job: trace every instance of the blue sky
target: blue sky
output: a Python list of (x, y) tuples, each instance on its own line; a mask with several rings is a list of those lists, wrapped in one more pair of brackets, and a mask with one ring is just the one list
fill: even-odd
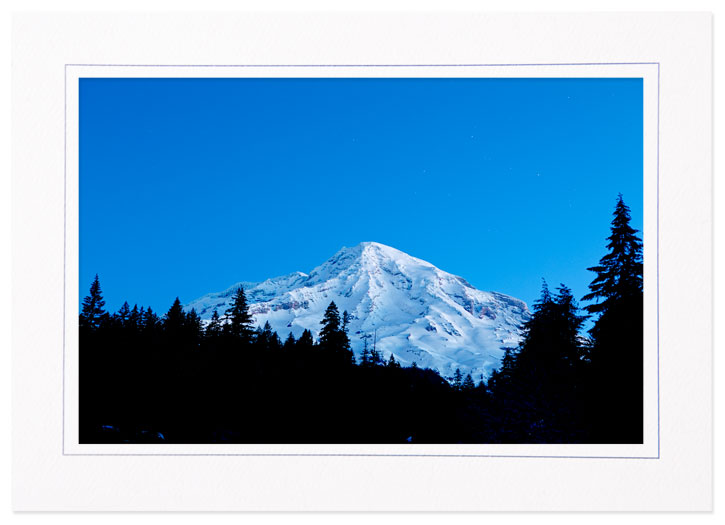
[(99, 274), (108, 309), (117, 310), (125, 299), (164, 313), (177, 295), (183, 303), (241, 281), (257, 281), (298, 270), (307, 272), (343, 247), (370, 240), (388, 244), (463, 277), (480, 289), (500, 291), (532, 303), (539, 295), (542, 277), (553, 287), (563, 281), (580, 299), (594, 275), (585, 270), (604, 256), (611, 215), (619, 191), (632, 210), (634, 228), (642, 230), (642, 81), (635, 79), (80, 79), (80, 297), (85, 296), (95, 273)]

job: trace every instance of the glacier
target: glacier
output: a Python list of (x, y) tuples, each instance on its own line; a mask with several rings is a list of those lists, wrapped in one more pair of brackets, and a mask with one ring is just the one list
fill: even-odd
[(329, 259), (308, 274), (299, 272), (258, 282), (239, 282), (221, 292), (207, 294), (185, 305), (185, 310), (195, 309), (203, 320), (208, 320), (216, 309), (222, 317), (238, 287), (243, 285), (254, 322), (261, 327), (267, 321), (283, 340), (291, 332), (297, 339), (306, 328), (317, 338), (323, 313), (331, 301), (335, 302), (341, 314), (346, 310), (350, 314), (349, 334), (353, 350), (359, 359), (366, 336), (387, 361), (392, 353), (403, 366), (417, 365), (422, 368), (433, 368), (449, 381), (457, 368), (477, 380), (489, 378), (491, 371), (499, 367), (506, 348), (517, 346), (522, 336), (522, 324), (531, 317), (525, 302), (501, 293), (481, 291), (475, 288), (464, 279), (441, 270), (429, 263), (389, 246), (374, 242), (363, 242), (351, 248), (344, 247)]

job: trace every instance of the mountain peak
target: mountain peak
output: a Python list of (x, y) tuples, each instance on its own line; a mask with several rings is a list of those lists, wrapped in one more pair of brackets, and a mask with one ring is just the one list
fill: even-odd
[(360, 254), (364, 256), (381, 256), (394, 259), (415, 259), (415, 258), (404, 252), (393, 247), (378, 242), (370, 241), (364, 241), (351, 248), (342, 247), (341, 251), (348, 251)]
[(388, 256), (403, 256), (410, 257), (402, 251), (387, 245), (378, 242), (370, 241), (364, 241), (355, 246), (352, 250), (359, 250), (363, 253), (371, 253), (371, 252), (384, 254)]
[[(291, 331), (298, 338), (306, 328), (316, 335), (325, 309), (333, 299), (340, 311), (347, 310), (351, 319), (349, 330), (353, 350), (360, 355), (364, 337), (375, 335), (377, 348), (387, 360), (391, 353), (403, 366), (416, 362), (418, 366), (436, 368), (445, 377), (451, 377), (457, 368), (477, 379), (499, 366), (505, 348), (519, 343), (522, 323), (530, 316), (526, 304), (519, 300), (502, 294), (477, 290), (462, 278), (448, 273), (423, 260), (411, 256), (395, 248), (368, 240), (350, 248), (344, 247), (308, 274), (297, 272), (245, 287), (251, 313), (258, 325), (268, 322), (282, 337)], [(214, 309), (225, 311), (231, 298), (227, 292), (207, 295), (187, 305), (187, 309), (194, 307), (203, 319), (209, 319)]]
[(327, 261), (335, 259), (352, 257), (365, 258), (375, 257), (379, 258), (383, 257), (392, 259), (405, 258), (411, 257), (404, 252), (392, 247), (378, 242), (369, 241), (364, 241), (352, 247), (343, 247)]

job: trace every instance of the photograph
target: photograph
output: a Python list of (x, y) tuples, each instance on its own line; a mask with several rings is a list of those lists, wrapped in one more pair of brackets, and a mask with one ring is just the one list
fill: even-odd
[(389, 77), (82, 77), (78, 79), (78, 284), (78, 322), (78, 434), (80, 444), (644, 444), (644, 186), (643, 79), (635, 77)]

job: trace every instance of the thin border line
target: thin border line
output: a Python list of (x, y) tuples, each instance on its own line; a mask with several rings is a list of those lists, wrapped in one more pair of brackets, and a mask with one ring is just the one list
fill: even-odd
[(660, 432), (660, 420), (661, 416), (660, 407), (660, 310), (659, 305), (660, 301), (659, 282), (660, 239), (660, 179), (659, 175), (660, 169), (660, 69), (661, 65), (657, 62), (657, 142), (656, 153), (657, 157), (656, 164), (657, 181), (656, 190), (656, 214), (657, 234), (656, 239), (657, 247), (656, 266), (657, 270), (656, 275), (657, 305), (656, 312), (657, 348), (657, 435), (657, 459), (661, 454), (660, 449), (661, 445)]
[(63, 312), (62, 316), (63, 322), (62, 332), (63, 336), (63, 343), (62, 366), (63, 370), (62, 385), (62, 450), (65, 455), (65, 408), (66, 404), (65, 400), (66, 362), (66, 315), (67, 293), (66, 287), (67, 265), (67, 162), (67, 73), (68, 65), (66, 64), (64, 68), (64, 161), (63, 180), (64, 184), (63, 191), (64, 198), (63, 209), (64, 210), (63, 223)]
[(298, 67), (303, 68), (328, 67), (333, 68), (341, 68), (348, 67), (352, 68), (381, 67), (499, 67), (570, 66), (607, 65), (659, 65), (659, 62), (609, 62), (605, 63), (587, 62), (576, 63), (526, 63), (522, 64), (502, 63), (462, 64), (221, 64), (217, 65), (205, 64), (138, 64), (70, 63), (64, 65), (74, 67), (146, 67), (211, 68), (277, 68), (281, 67), (288, 68)]
[(270, 453), (250, 454), (220, 453), (216, 454), (212, 453), (170, 453), (166, 454), (144, 453), (127, 454), (121, 453), (66, 453), (65, 456), (195, 456), (199, 457), (208, 456), (254, 456), (273, 457), (277, 456), (292, 457), (316, 457), (320, 456), (325, 457), (441, 457), (470, 458), (532, 458), (555, 459), (644, 459), (655, 460), (660, 458), (651, 456), (561, 456), (551, 455), (547, 456), (543, 455), (539, 456), (521, 455), (480, 455), (458, 454), (378, 454), (366, 453), (354, 454), (332, 453), (303, 453), (299, 454), (287, 453), (274, 454)]
[[(660, 62), (583, 62), (581, 63), (530, 63), (516, 64), (512, 63), (490, 64), (276, 64), (235, 64), (222, 64), (218, 65), (206, 64), (110, 64), (68, 63), (64, 64), (64, 195), (63, 312), (63, 322), (62, 435), (62, 456), (248, 456), (271, 457), (435, 457), (564, 459), (632, 459), (657, 460), (661, 458), (660, 395), (660, 343), (659, 244), (660, 204), (659, 200), (660, 178)], [(434, 67), (523, 67), (546, 66), (607, 66), (610, 65), (657, 65), (657, 112), (656, 181), (656, 223), (657, 227), (656, 244), (656, 281), (657, 391), (657, 456), (572, 456), (538, 455), (414, 454), (320, 454), (309, 453), (295, 454), (282, 453), (278, 454), (264, 453), (255, 454), (219, 453), (170, 453), (166, 454), (148, 453), (65, 453), (65, 391), (66, 337), (67, 211), (67, 77), (68, 67), (142, 67), (157, 68), (162, 67), (179, 68), (304, 68), (325, 67), (329, 68)]]

